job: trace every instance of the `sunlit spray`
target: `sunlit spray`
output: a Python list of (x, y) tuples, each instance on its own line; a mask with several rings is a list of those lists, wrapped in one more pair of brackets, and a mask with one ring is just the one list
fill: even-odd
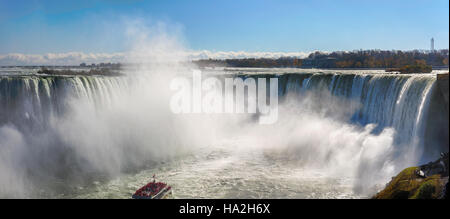
[[(202, 82), (201, 70), (193, 70), (192, 77), (192, 83), (185, 77), (174, 78), (171, 82), (170, 87), (173, 90), (178, 91), (171, 97), (170, 106), (173, 113), (207, 113), (205, 114), (214, 113), (218, 114), (225, 113), (234, 113), (241, 114), (246, 112), (250, 114), (260, 113), (259, 124), (272, 124), (276, 122), (278, 118), (278, 78), (270, 78), (270, 90), (267, 92), (266, 87), (266, 78), (258, 78), (258, 86), (253, 78), (248, 78), (244, 80), (240, 78), (225, 78), (224, 86), (221, 80), (215, 77), (209, 77)], [(245, 86), (247, 89), (247, 98), (245, 98)], [(270, 97), (266, 98), (268, 92)], [(244, 110), (247, 105), (247, 111)], [(269, 98), (269, 102), (265, 101)], [(223, 86), (225, 89), (223, 93)]]

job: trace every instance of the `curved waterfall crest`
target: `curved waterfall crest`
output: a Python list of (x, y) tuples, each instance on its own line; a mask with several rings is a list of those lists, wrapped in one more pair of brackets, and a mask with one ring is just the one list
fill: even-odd
[[(281, 97), (287, 94), (301, 94), (307, 91), (313, 91), (319, 89), (326, 89), (334, 96), (353, 100), (349, 106), (353, 114), (351, 120), (362, 125), (373, 123), (377, 125), (377, 130), (381, 130), (386, 127), (393, 127), (398, 133), (397, 142), (404, 142), (408, 139), (421, 136), (424, 130), (418, 126), (423, 125), (421, 121), (426, 115), (430, 97), (436, 80), (434, 75), (404, 75), (382, 74), (338, 74), (316, 73), (312, 74), (279, 74), (279, 93)], [(56, 77), (22, 76), (18, 77), (5, 76), (0, 78), (0, 124), (9, 123), (20, 123), (30, 119), (41, 125), (45, 124), (50, 115), (60, 114), (64, 112), (67, 98), (84, 98), (97, 107), (110, 104), (121, 92), (125, 92), (129, 81), (124, 77), (100, 77), (92, 76)], [(257, 74), (250, 77), (259, 77)]]
[[(41, 172), (42, 178), (67, 178), (94, 173), (102, 173), (115, 175), (127, 169), (147, 165), (148, 159), (163, 160), (175, 154), (181, 147), (195, 145), (199, 138), (205, 138), (197, 129), (202, 123), (189, 123), (171, 114), (168, 109), (168, 92), (163, 90), (166, 81), (126, 76), (109, 77), (101, 76), (54, 76), (15, 75), (11, 76), (0, 76), (0, 137), (5, 138), (0, 143), (0, 171), (6, 174), (0, 182), (0, 189), (10, 181), (29, 177), (29, 172)], [(330, 163), (337, 164), (342, 161), (341, 157), (357, 154), (353, 162), (342, 164), (342, 168), (362, 165), (354, 170), (363, 172), (368, 169), (386, 168), (380, 173), (391, 173), (392, 160), (399, 159), (407, 160), (409, 164), (418, 162), (425, 152), (429, 153), (430, 149), (424, 149), (430, 107), (436, 95), (436, 79), (434, 74), (422, 75), (418, 74), (406, 75), (363, 73), (359, 74), (318, 72), (312, 73), (263, 74), (237, 75), (232, 77), (278, 77), (279, 104), (283, 107), (312, 107), (319, 110), (326, 108), (318, 117), (309, 119), (311, 111), (306, 111), (299, 120), (289, 125), (285, 131), (294, 130), (301, 132), (310, 132), (308, 127), (297, 128), (290, 125), (301, 125), (305, 121), (310, 125), (321, 124), (316, 127), (311, 127), (314, 136), (323, 130), (320, 125), (325, 126), (332, 136), (325, 136), (324, 141), (317, 141), (326, 147), (322, 150), (313, 149), (314, 143), (317, 139), (302, 139), (302, 133), (292, 133), (288, 136), (294, 140), (274, 137), (275, 145), (284, 143), (289, 150), (290, 144), (302, 144), (296, 149), (300, 153), (317, 152), (319, 157), (303, 158), (309, 161), (328, 159), (328, 153), (339, 155)], [(379, 156), (393, 156), (372, 164), (366, 163), (365, 158), (373, 155), (369, 148), (377, 144), (388, 144), (377, 152)], [(337, 109), (332, 106), (335, 102), (346, 107), (344, 121), (333, 121), (334, 117), (328, 118)], [(331, 141), (335, 135), (341, 135), (349, 132), (345, 139), (355, 141), (346, 145), (345, 141)], [(285, 104), (291, 98), (299, 100), (311, 98), (305, 105)], [(208, 127), (201, 132), (216, 131), (209, 127), (207, 121), (202, 121)], [(288, 124), (297, 114), (285, 116)], [(335, 150), (351, 150), (345, 153), (340, 153)], [(34, 176), (37, 182), (41, 181), (40, 176)], [(245, 123), (251, 123), (253, 119), (247, 119)], [(252, 131), (257, 127), (252, 127), (245, 131)], [(17, 191), (27, 186), (18, 186)], [(380, 141), (372, 139), (380, 136)], [(233, 130), (241, 130), (233, 126)], [(392, 148), (394, 154), (389, 153)]]

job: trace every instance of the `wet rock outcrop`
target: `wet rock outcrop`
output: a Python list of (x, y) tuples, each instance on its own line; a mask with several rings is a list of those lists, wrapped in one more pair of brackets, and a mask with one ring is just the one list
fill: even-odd
[(375, 199), (439, 199), (448, 198), (448, 166), (448, 159), (449, 161), (448, 153), (443, 153), (439, 160), (417, 167), (410, 167), (403, 170), (388, 183), (385, 188), (373, 197)]

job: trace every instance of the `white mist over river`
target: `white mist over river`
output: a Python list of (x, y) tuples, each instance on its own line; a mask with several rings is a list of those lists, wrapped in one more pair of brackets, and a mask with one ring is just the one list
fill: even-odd
[(122, 68), (123, 76), (44, 76), (35, 74), (36, 68), (2, 68), (0, 75), (0, 197), (79, 198), (130, 198), (133, 192), (151, 180), (153, 174), (173, 187), (175, 198), (359, 198), (370, 197), (394, 175), (403, 168), (420, 163), (424, 159), (433, 158), (444, 149), (427, 136), (427, 130), (434, 127), (428, 109), (440, 99), (436, 92), (436, 74), (422, 74), (398, 75), (369, 70), (351, 71), (284, 69), (231, 69), (202, 71), (207, 74), (225, 77), (278, 77), (279, 117), (277, 123), (270, 125), (260, 125), (253, 114), (173, 114), (168, 103), (174, 92), (169, 89), (171, 78), (181, 75), (190, 75), (194, 66), (184, 64), (183, 49), (176, 39), (163, 33), (131, 28), (129, 32), (137, 42), (129, 54), (129, 62), (142, 63)]

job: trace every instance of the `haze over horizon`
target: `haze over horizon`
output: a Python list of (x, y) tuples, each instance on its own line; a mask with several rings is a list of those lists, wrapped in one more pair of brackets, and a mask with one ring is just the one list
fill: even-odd
[(402, 50), (430, 49), (430, 38), (435, 38), (435, 49), (447, 49), (449, 45), (449, 2), (438, 0), (432, 2), (419, 0), (409, 1), (359, 1), (349, 0), (336, 2), (328, 0), (316, 1), (274, 1), (268, 0), (263, 2), (252, 0), (237, 3), (228, 1), (203, 1), (187, 2), (174, 0), (161, 2), (149, 1), (110, 1), (96, 0), (92, 1), (62, 2), (50, 0), (19, 1), (0, 2), (0, 64), (37, 64), (41, 63), (70, 64), (81, 61), (92, 62), (105, 60), (118, 61), (129, 48), (130, 40), (127, 36), (127, 26), (137, 21), (150, 28), (162, 28), (167, 35), (175, 36), (192, 58), (223, 58), (304, 56), (313, 51), (349, 51), (361, 49)]

